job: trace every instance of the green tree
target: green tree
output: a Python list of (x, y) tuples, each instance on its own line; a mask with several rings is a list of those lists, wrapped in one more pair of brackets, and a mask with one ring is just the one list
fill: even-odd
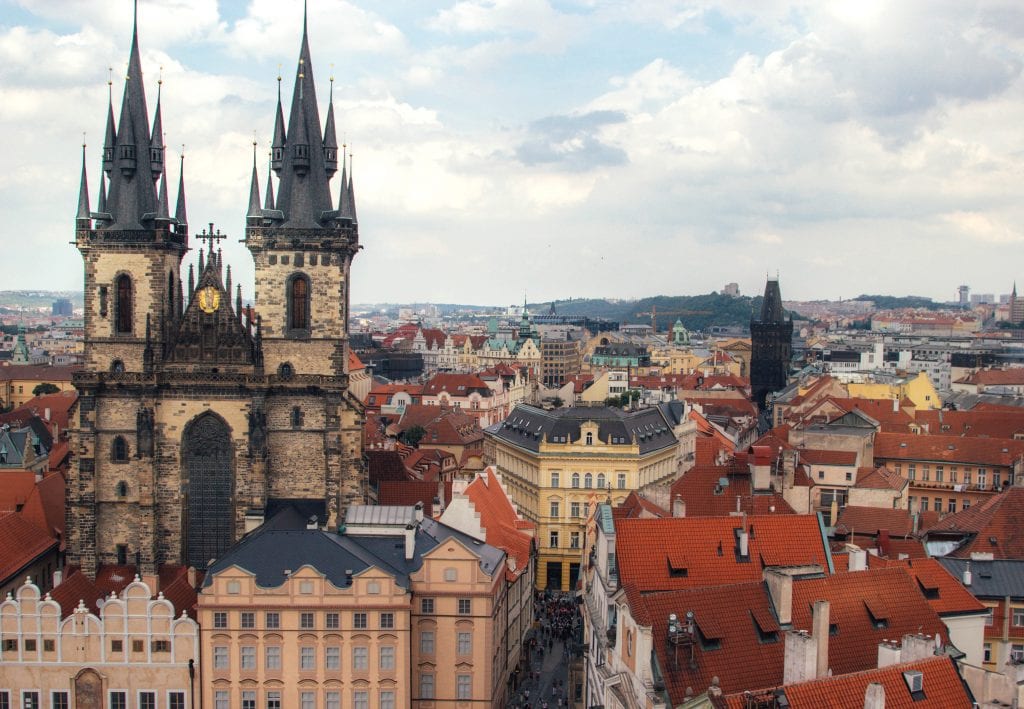
[(49, 394), (60, 393), (60, 387), (48, 382), (44, 382), (37, 385), (32, 391), (33, 396), (40, 396)]
[(399, 436), (399, 440), (404, 443), (413, 447), (417, 447), (422, 439), (427, 433), (426, 429), (419, 425), (414, 425), (404, 431)]

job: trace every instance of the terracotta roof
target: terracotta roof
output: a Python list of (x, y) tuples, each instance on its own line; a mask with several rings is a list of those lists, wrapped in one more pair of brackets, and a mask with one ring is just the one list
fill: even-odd
[(348, 360), (349, 372), (356, 371), (365, 369), (365, 365), (361, 361), (358, 356), (353, 350), (349, 350), (349, 356)]
[(876, 460), (898, 460), (961, 463), (1007, 467), (1024, 456), (1024, 441), (1014, 440), (961, 437), (957, 435), (921, 435), (883, 432), (876, 434), (874, 444), (874, 456)]
[(437, 396), (442, 392), (446, 392), (453, 397), (463, 397), (475, 392), (485, 396), (492, 396), (493, 392), (487, 384), (476, 375), (445, 373), (440, 373), (434, 375), (423, 387), (422, 396)]
[(985, 386), (996, 386), (1019, 385), (1024, 384), (1024, 367), (1013, 367), (1004, 369), (985, 369), (979, 370), (961, 380), (966, 383)]
[(862, 489), (879, 489), (899, 491), (904, 489), (910, 482), (885, 466), (880, 466), (876, 468), (859, 469), (854, 487)]
[(463, 494), (468, 497), (475, 510), (480, 516), (480, 524), (484, 529), (486, 543), (506, 551), (510, 561), (514, 559), (514, 568), (508, 568), (507, 573), (512, 578), (517, 578), (529, 567), (533, 542), (533, 536), (530, 530), (534, 530), (534, 525), (520, 516), (502, 486), (500, 479), (493, 466), (489, 466), (482, 473), (478, 473), (472, 482), (466, 486)]
[(631, 491), (619, 506), (613, 508), (612, 513), (615, 518), (632, 518), (653, 517), (657, 518), (670, 516), (668, 512), (656, 504), (648, 500), (635, 491)]
[[(378, 491), (378, 504), (392, 506), (412, 506), (419, 502), (424, 504), (424, 514), (429, 517), (433, 517), (436, 511), (433, 502), (438, 492), (438, 485), (436, 481), (415, 480), (399, 481), (387, 480), (381, 482)], [(452, 499), (452, 486), (450, 481), (443, 483), (445, 499), (441, 503), (445, 504)]]
[[(70, 411), (78, 400), (78, 391), (66, 391), (53, 394), (38, 396), (31, 399), (8, 413), (0, 414), (0, 423), (17, 424), (26, 424), (31, 417), (37, 416), (48, 424), (52, 433), (52, 424), (56, 424), (60, 433), (64, 433), (68, 429)], [(50, 416), (46, 416), (48, 410)]]
[(840, 510), (835, 526), (836, 532), (843, 534), (855, 533), (869, 535), (876, 535), (881, 531), (886, 531), (892, 536), (906, 537), (913, 534), (913, 520), (909, 511), (905, 509), (900, 509), (847, 505)]
[(945, 517), (928, 530), (929, 539), (933, 536), (963, 535), (967, 541), (947, 555), (958, 558), (969, 558), (972, 552), (992, 553), (995, 559), (1024, 559), (1024, 488), (1015, 486), (969, 508)]
[(896, 566), (903, 568), (915, 579), (920, 590), (935, 612), (941, 616), (951, 616), (984, 612), (985, 608), (970, 591), (935, 558), (883, 559), (872, 556), (869, 561), (873, 567)]
[(378, 486), (384, 481), (405, 481), (412, 480), (402, 458), (397, 450), (381, 450), (375, 449), (366, 451), (368, 466), (368, 475), (369, 483), (373, 486)]
[(50, 596), (61, 605), (62, 617), (68, 617), (78, 605), (81, 600), (91, 613), (98, 613), (97, 601), (104, 596), (90, 579), (76, 567), (66, 567), (63, 582), (51, 590)]
[(137, 572), (135, 565), (102, 565), (97, 571), (95, 582), (96, 588), (105, 596), (115, 593), (119, 595), (126, 586), (133, 581)]
[(428, 432), (421, 441), (422, 446), (441, 445), (470, 445), (483, 442), (483, 432), (480, 428), (476, 417), (453, 410), (435, 406), (419, 405), (408, 405), (398, 423), (391, 426), (389, 430), (396, 435), (413, 426), (421, 426)]
[(947, 434), (968, 437), (982, 437), (1011, 439), (1018, 435), (1024, 435), (1024, 409), (1010, 407), (1004, 410), (973, 409), (964, 411), (924, 410), (916, 412), (915, 421), (922, 426), (926, 426), (930, 434)]
[(58, 543), (53, 537), (15, 512), (0, 513), (0, 581), (5, 583), (39, 556), (57, 549)]
[[(697, 464), (671, 485), (671, 499), (675, 501), (677, 494), (686, 504), (686, 515), (698, 517), (705, 516), (724, 516), (737, 511), (736, 497), (740, 498), (739, 511), (756, 515), (781, 514), (791, 514), (795, 512), (782, 495), (774, 492), (753, 494), (749, 469), (746, 464), (736, 465), (733, 458), (727, 465)], [(723, 477), (729, 482), (727, 486), (720, 488), (719, 483)]]
[(55, 382), (59, 381), (70, 382), (74, 373), (83, 370), (83, 365), (63, 366), (35, 365), (6, 365), (0, 367), (0, 381), (16, 380), (45, 381)]
[[(907, 663), (890, 665), (884, 668), (828, 677), (802, 683), (788, 685), (781, 689), (763, 693), (768, 700), (783, 693), (790, 709), (863, 709), (866, 692), (869, 684), (879, 684), (883, 687), (886, 709), (969, 709), (973, 703), (951, 658), (944, 656), (934, 656)], [(911, 693), (904, 676), (909, 670), (922, 673), (924, 691), (916, 698)], [(724, 698), (723, 706), (729, 709), (747, 709), (748, 695), (734, 694)]]
[(20, 470), (5, 470), (0, 475), (0, 512), (11, 512), (20, 511), (35, 488), (35, 478), (36, 474), (32, 471)]
[[(745, 522), (742, 517), (698, 517), (647, 519), (624, 519), (616, 521), (616, 548), (620, 582), (631, 593), (673, 590), (760, 580), (764, 566), (795, 566), (816, 564), (829, 571), (828, 551), (816, 515), (747, 516), (746, 523), (749, 534), (749, 560), (739, 558), (736, 530)], [(671, 565), (681, 560), (686, 563), (681, 567)]]
[(801, 460), (812, 465), (822, 465), (851, 466), (856, 465), (857, 460), (857, 456), (856, 452), (850, 451), (815, 449), (809, 449), (799, 448)]
[(42, 480), (35, 484), (22, 510), (22, 515), (25, 519), (46, 532), (52, 537), (61, 541), (61, 548), (64, 549), (65, 539), (64, 533), (65, 525), (65, 480), (62, 474), (58, 472), (53, 472), (44, 476)]

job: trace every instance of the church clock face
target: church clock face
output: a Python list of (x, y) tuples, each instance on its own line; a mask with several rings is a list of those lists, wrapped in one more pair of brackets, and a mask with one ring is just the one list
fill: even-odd
[(220, 302), (220, 295), (217, 289), (213, 286), (207, 286), (199, 291), (198, 296), (198, 301), (200, 309), (207, 314), (212, 314), (218, 309)]

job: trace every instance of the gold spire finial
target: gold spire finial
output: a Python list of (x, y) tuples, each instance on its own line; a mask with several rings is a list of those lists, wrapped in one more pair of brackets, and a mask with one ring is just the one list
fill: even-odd
[(330, 65), (330, 75), (329, 79), (332, 84), (333, 84), (334, 80), (334, 71), (333, 73), (334, 68), (334, 64), (332, 62)]
[(281, 80), (282, 82), (281, 69), (282, 66), (279, 62), (278, 67), (278, 69), (277, 80), (280, 85)]
[(183, 160), (185, 156), (185, 145), (183, 142), (181, 145), (181, 149), (180, 158)]

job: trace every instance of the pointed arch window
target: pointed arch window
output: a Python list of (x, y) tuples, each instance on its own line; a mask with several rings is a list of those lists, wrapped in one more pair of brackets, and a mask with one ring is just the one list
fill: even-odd
[(115, 324), (116, 332), (120, 334), (131, 333), (133, 329), (132, 280), (127, 274), (122, 274), (115, 280)]
[(174, 274), (172, 270), (168, 276), (168, 311), (172, 316), (175, 312), (175, 306), (176, 288)]
[(128, 462), (128, 444), (124, 437), (118, 436), (113, 439), (111, 457), (114, 462)]
[(288, 330), (293, 334), (307, 334), (310, 329), (310, 280), (305, 274), (296, 274), (290, 278), (287, 284), (287, 318)]

